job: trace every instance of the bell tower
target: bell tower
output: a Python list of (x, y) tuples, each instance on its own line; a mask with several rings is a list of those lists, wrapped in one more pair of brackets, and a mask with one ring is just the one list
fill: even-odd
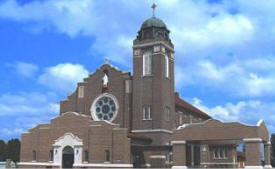
[[(153, 137), (153, 144), (161, 144), (169, 142), (169, 136), (171, 135), (171, 131), (174, 127), (175, 106), (174, 95), (174, 47), (170, 39), (169, 34), (170, 32), (163, 21), (154, 16), (154, 11), (156, 6), (153, 4), (153, 16), (145, 21), (143, 23), (136, 38), (133, 42), (133, 118), (132, 133), (140, 133)], [(164, 135), (169, 135), (167, 136), (162, 137)]]

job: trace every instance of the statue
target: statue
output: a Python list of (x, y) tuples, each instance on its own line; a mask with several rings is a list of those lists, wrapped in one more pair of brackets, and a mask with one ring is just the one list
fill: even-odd
[(109, 80), (107, 74), (105, 73), (102, 79), (103, 85), (105, 87), (109, 86), (108, 85)]

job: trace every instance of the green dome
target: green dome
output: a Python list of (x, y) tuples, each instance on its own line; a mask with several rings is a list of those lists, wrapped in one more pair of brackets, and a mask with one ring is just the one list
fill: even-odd
[(166, 27), (165, 23), (161, 20), (153, 16), (153, 17), (150, 18), (143, 22), (142, 26), (140, 27), (142, 28), (155, 27), (159, 27), (166, 28)]

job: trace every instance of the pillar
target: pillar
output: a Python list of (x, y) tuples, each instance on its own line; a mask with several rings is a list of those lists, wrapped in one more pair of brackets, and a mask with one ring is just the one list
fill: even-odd
[(245, 154), (246, 158), (245, 169), (263, 169), (261, 162), (261, 147), (262, 139), (260, 138), (246, 138), (242, 141), (244, 141), (245, 147)]
[(265, 157), (264, 155), (265, 163), (264, 169), (265, 168), (272, 168), (271, 163), (271, 151), (270, 153), (271, 149), (271, 145), (270, 141), (264, 144), (264, 153)]
[(187, 169), (186, 162), (186, 141), (172, 141), (173, 149), (173, 165), (172, 169)]
[(194, 166), (194, 146), (195, 145), (191, 144), (191, 165)]

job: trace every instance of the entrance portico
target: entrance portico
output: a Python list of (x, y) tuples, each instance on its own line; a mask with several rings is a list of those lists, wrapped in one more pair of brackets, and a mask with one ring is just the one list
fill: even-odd
[(245, 125), (237, 122), (229, 123), (225, 123), (212, 119), (205, 122), (182, 126), (173, 132), (173, 139), (172, 143), (173, 147), (173, 168), (201, 167), (222, 168), (226, 167), (233, 168), (237, 168), (237, 151), (236, 147), (243, 142), (246, 158), (245, 165), (245, 169), (258, 169), (263, 168), (261, 159), (261, 144), (264, 144), (265, 156), (265, 167), (270, 167), (270, 149), (269, 134), (263, 121), (260, 121), (257, 125), (253, 126)]
[[(83, 143), (81, 139), (71, 133), (65, 133), (63, 136), (56, 140), (54, 144), (53, 143), (54, 151), (54, 162), (55, 164), (59, 164), (63, 166), (66, 165), (72, 161), (73, 161), (72, 166), (79, 164), (82, 164), (82, 151)], [(66, 161), (67, 163), (63, 162)], [(62, 159), (65, 158), (67, 159)], [(73, 158), (72, 156), (73, 154)]]

